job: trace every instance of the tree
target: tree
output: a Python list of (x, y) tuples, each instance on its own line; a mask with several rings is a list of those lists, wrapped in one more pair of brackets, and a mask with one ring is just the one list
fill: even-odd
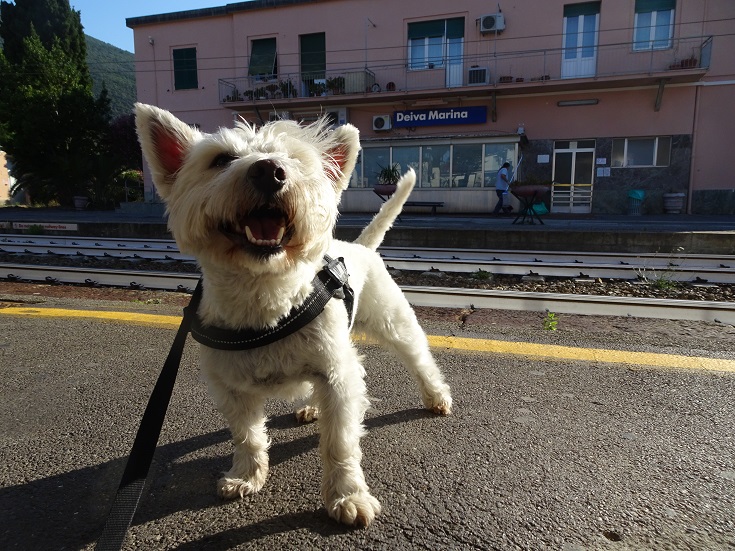
[[(1, 3), (0, 38), (13, 37), (4, 43), (4, 55), (0, 61), (0, 121), (0, 145), (13, 161), (12, 175), (18, 180), (16, 187), (25, 190), (35, 202), (57, 201), (63, 204), (71, 204), (74, 195), (94, 195), (94, 190), (105, 188), (98, 183), (101, 178), (112, 178), (115, 171), (103, 159), (109, 155), (109, 101), (105, 89), (96, 100), (91, 93), (91, 81), (85, 58), (84, 36), (78, 13), (70, 10), (68, 0), (17, 0), (15, 5)], [(19, 48), (17, 33), (27, 30)], [(46, 39), (36, 31), (36, 21), (46, 34)], [(43, 17), (43, 9), (49, 9), (47, 16)]]
[(31, 29), (34, 29), (44, 47), (49, 51), (57, 39), (77, 70), (91, 82), (86, 61), (86, 45), (80, 12), (72, 10), (68, 0), (18, 0), (13, 4), (4, 1), (0, 3), (0, 37), (3, 41), (3, 50), (8, 61), (12, 64), (21, 64), (24, 53), (24, 40), (31, 35)]

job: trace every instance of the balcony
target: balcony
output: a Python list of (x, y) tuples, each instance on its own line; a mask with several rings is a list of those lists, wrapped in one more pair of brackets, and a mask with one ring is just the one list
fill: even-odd
[(631, 43), (599, 45), (595, 47), (568, 49), (563, 48), (512, 52), (447, 59), (420, 70), (409, 69), (406, 64), (371, 64), (365, 67), (364, 52), (356, 52), (355, 57), (363, 56), (362, 63), (356, 59), (354, 65), (345, 62), (340, 70), (331, 69), (319, 74), (288, 73), (255, 77), (224, 78), (219, 80), (219, 102), (231, 109), (247, 109), (259, 103), (276, 108), (306, 106), (319, 102), (336, 105), (354, 102), (358, 96), (362, 102), (379, 102), (395, 99), (388, 96), (416, 99), (436, 97), (439, 91), (443, 97), (460, 96), (486, 96), (490, 93), (513, 94), (549, 91), (579, 90), (647, 85), (663, 82), (689, 82), (701, 79), (709, 67), (713, 38), (709, 37), (675, 38), (669, 48), (634, 51)]

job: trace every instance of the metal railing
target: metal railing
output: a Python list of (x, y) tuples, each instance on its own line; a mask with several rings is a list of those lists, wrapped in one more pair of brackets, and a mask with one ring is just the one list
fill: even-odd
[(419, 70), (409, 68), (406, 63), (371, 64), (366, 68), (364, 61), (355, 61), (355, 65), (345, 68), (315, 73), (288, 73), (219, 79), (219, 103), (231, 103), (341, 95), (360, 95), (381, 92), (409, 92), (413, 91), (498, 86), (511, 83), (550, 82), (580, 78), (648, 75), (686, 69), (708, 69), (710, 61), (713, 37), (673, 38), (667, 48), (635, 50), (632, 43), (600, 45), (590, 48), (562, 48), (509, 52), (448, 58)]

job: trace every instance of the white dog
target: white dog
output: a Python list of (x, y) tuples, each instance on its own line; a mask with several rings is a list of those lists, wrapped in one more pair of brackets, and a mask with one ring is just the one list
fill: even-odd
[[(203, 273), (203, 295), (198, 314), (201, 325), (233, 332), (243, 330), (268, 332), (309, 298), (326, 257), (343, 258), (349, 277), (347, 291), (354, 291), (354, 327), (381, 342), (402, 360), (417, 381), (425, 407), (442, 416), (450, 413), (452, 401), (449, 388), (431, 356), (426, 338), (402, 292), (389, 276), (379, 255), (375, 251), (402, 208), (416, 181), (411, 169), (399, 182), (398, 189), (353, 244), (332, 239), (340, 198), (355, 167), (360, 146), (357, 129), (347, 124), (330, 132), (323, 121), (303, 127), (292, 121), (276, 121), (259, 129), (243, 124), (210, 135), (197, 131), (168, 112), (152, 106), (136, 104), (137, 132), (158, 192), (166, 202), (169, 227), (182, 251), (195, 255)], [(268, 464), (264, 401), (271, 397), (294, 399), (311, 394), (312, 406), (299, 411), (302, 421), (319, 417), (321, 455), (323, 463), (322, 496), (329, 516), (348, 525), (368, 526), (380, 511), (380, 504), (369, 492), (360, 464), (364, 414), (369, 406), (360, 356), (351, 340), (347, 300), (329, 300), (321, 314), (299, 330), (271, 344), (235, 351), (201, 346), (201, 369), (217, 407), (230, 424), (235, 448), (232, 468), (218, 482), (218, 493), (226, 499), (258, 492), (267, 480)]]

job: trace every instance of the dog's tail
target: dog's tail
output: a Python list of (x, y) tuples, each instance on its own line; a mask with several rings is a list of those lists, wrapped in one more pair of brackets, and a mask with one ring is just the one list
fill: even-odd
[(410, 168), (397, 183), (397, 188), (393, 195), (386, 201), (383, 204), (378, 212), (357, 238), (355, 242), (373, 250), (376, 250), (383, 240), (385, 235), (399, 215), (415, 184), (416, 178), (414, 170)]

